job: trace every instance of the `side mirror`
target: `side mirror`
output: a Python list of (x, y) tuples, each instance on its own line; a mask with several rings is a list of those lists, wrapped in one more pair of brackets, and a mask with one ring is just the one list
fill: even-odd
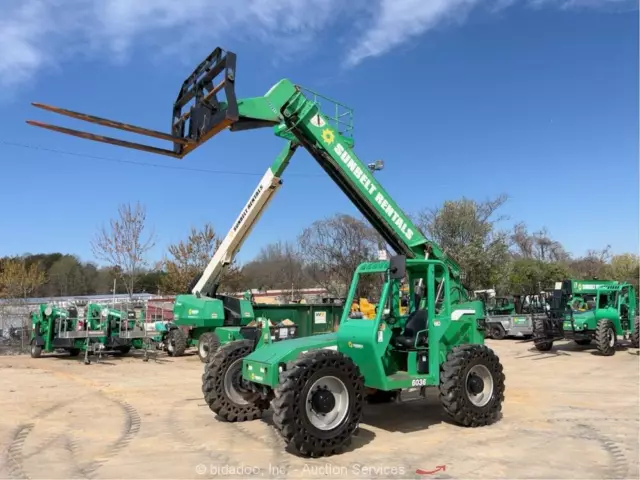
[(391, 279), (403, 279), (406, 274), (406, 256), (402, 255), (397, 255), (390, 258), (390, 264), (389, 268)]

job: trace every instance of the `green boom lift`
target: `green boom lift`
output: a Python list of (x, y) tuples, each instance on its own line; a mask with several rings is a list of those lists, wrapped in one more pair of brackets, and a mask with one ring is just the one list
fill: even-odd
[[(142, 338), (132, 338), (127, 334), (134, 331), (133, 326), (135, 319), (131, 319), (132, 312), (121, 311), (98, 303), (88, 303), (83, 309), (74, 304), (64, 308), (58, 305), (52, 305), (44, 303), (40, 305), (38, 309), (31, 314), (32, 328), (30, 343), (32, 357), (37, 358), (41, 356), (42, 352), (48, 353), (58, 350), (68, 351), (71, 356), (76, 356), (83, 351), (85, 355), (85, 363), (89, 364), (89, 354), (109, 350), (124, 354), (128, 353), (132, 347), (137, 348), (142, 348)], [(79, 315), (79, 310), (83, 310), (83, 316)]]
[[(220, 347), (207, 363), (203, 377), (203, 394), (211, 409), (229, 421), (255, 420), (272, 404), (275, 425), (290, 448), (305, 456), (332, 455), (349, 444), (362, 419), (365, 390), (391, 394), (410, 388), (437, 386), (444, 411), (458, 424), (472, 427), (491, 424), (499, 418), (505, 391), (503, 368), (495, 353), (484, 345), (484, 315), (482, 302), (469, 300), (461, 281), (459, 266), (416, 228), (354, 153), (349, 128), (341, 129), (342, 114), (337, 113), (333, 119), (319, 109), (318, 98), (283, 78), (263, 96), (237, 100), (235, 93), (236, 55), (218, 48), (188, 78), (175, 105), (171, 135), (49, 107), (55, 111), (100, 124), (173, 141), (172, 151), (36, 122), (29, 123), (76, 136), (180, 158), (226, 128), (233, 132), (272, 126), (275, 134), (287, 141), (287, 146), (265, 175), (267, 185), (280, 182), (280, 178), (294, 151), (301, 146), (312, 156), (397, 254), (389, 260), (365, 263), (356, 268), (345, 305), (353, 304), (360, 282), (369, 282), (372, 276), (383, 276), (379, 305), (375, 319), (363, 319), (344, 308), (338, 332), (272, 343), (256, 349), (254, 339), (237, 340)], [(408, 315), (399, 315), (400, 282), (409, 279), (410, 302)], [(191, 100), (196, 100), (186, 113), (181, 109)], [(218, 93), (225, 92), (226, 100), (218, 100)], [(221, 82), (213, 82), (221, 74)]]

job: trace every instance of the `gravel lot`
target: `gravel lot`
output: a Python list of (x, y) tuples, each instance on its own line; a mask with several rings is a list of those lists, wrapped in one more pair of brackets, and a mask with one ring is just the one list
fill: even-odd
[(145, 364), (137, 353), (123, 358), (104, 356), (102, 362), (84, 366), (82, 360), (58, 356), (32, 359), (26, 356), (0, 358), (0, 408), (0, 478), (56, 478), (189, 479), (221, 477), (234, 478), (512, 478), (566, 479), (639, 478), (639, 350), (621, 347), (614, 357), (599, 357), (593, 348), (560, 343), (551, 353), (540, 353), (514, 340), (488, 341), (505, 366), (507, 390), (502, 420), (493, 426), (470, 430), (443, 422), (435, 395), (401, 404), (367, 406), (365, 421), (349, 452), (321, 460), (307, 460), (287, 454), (268, 419), (235, 425), (218, 421), (202, 399), (200, 380), (203, 367), (195, 354), (175, 359), (160, 354)]

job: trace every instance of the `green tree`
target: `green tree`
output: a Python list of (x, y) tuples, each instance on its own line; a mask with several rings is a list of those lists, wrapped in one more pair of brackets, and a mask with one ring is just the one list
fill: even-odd
[(83, 266), (79, 259), (73, 255), (63, 255), (51, 265), (47, 273), (48, 281), (46, 287), (47, 296), (63, 296), (88, 294), (88, 287), (84, 272)]
[(38, 264), (33, 263), (28, 265), (24, 258), (15, 258), (5, 259), (0, 265), (0, 298), (15, 299), (25, 299), (32, 295), (45, 281), (45, 274)]
[(536, 294), (544, 289), (553, 287), (555, 282), (568, 278), (569, 272), (566, 265), (559, 262), (545, 262), (539, 259), (525, 258), (519, 258), (512, 261), (508, 278), (509, 282), (509, 293), (516, 294)]
[(446, 201), (439, 207), (422, 211), (417, 214), (417, 225), (431, 239), (440, 245), (443, 250), (460, 264), (465, 284), (471, 289), (487, 288), (501, 283), (509, 257), (509, 245), (507, 232), (498, 230), (496, 224), (507, 218), (498, 214), (498, 210), (503, 206), (507, 199), (504, 194), (494, 199), (480, 202), (465, 198), (454, 201)]
[(640, 258), (637, 254), (627, 253), (617, 255), (613, 255), (610, 261), (610, 270), (612, 275), (612, 279), (634, 284), (637, 290), (639, 285), (640, 273)]

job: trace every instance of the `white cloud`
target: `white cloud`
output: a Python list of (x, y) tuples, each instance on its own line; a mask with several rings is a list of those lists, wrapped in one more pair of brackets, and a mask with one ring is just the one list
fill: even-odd
[(359, 63), (367, 57), (376, 56), (387, 52), (410, 39), (424, 33), (442, 22), (459, 19), (480, 0), (381, 0), (379, 8), (373, 20), (372, 25), (349, 53), (346, 60), (347, 65), (353, 66)]
[(170, 51), (194, 45), (229, 44), (229, 39), (262, 45), (272, 55), (286, 55), (304, 50), (319, 33), (342, 13), (345, 3), (337, 0), (215, 0), (2, 0), (0, 20), (0, 87), (12, 86), (31, 79), (35, 73), (61, 59), (74, 54), (104, 50), (114, 59), (125, 59), (133, 44), (150, 42), (156, 50)]
[(371, 24), (357, 43), (349, 52), (345, 60), (346, 66), (355, 66), (367, 58), (379, 56), (416, 37), (423, 34), (436, 27), (449, 22), (462, 22), (472, 8), (481, 6), (493, 11), (503, 10), (518, 3), (532, 6), (561, 8), (565, 9), (585, 7), (595, 8), (616, 5), (636, 5), (635, 0), (379, 0), (379, 7), (371, 21)]
[(353, 29), (334, 29), (340, 40), (346, 40), (351, 47), (344, 61), (349, 66), (355, 66), (367, 58), (380, 56), (444, 23), (461, 22), (473, 8), (492, 5), (494, 9), (504, 9), (513, 4), (527, 2), (541, 8), (551, 6), (561, 8), (589, 7), (625, 3), (631, 0), (339, 0), (22, 0), (1, 0), (0, 31), (0, 87), (6, 88), (31, 81), (36, 74), (45, 68), (54, 68), (65, 59), (80, 54), (105, 52), (110, 59), (125, 61), (133, 45), (149, 44), (156, 53), (174, 53), (194, 45), (229, 45), (230, 39), (263, 47), (267, 54), (286, 56), (322, 46), (323, 42), (313, 42), (320, 36), (326, 37), (326, 30), (340, 21), (352, 24)]

